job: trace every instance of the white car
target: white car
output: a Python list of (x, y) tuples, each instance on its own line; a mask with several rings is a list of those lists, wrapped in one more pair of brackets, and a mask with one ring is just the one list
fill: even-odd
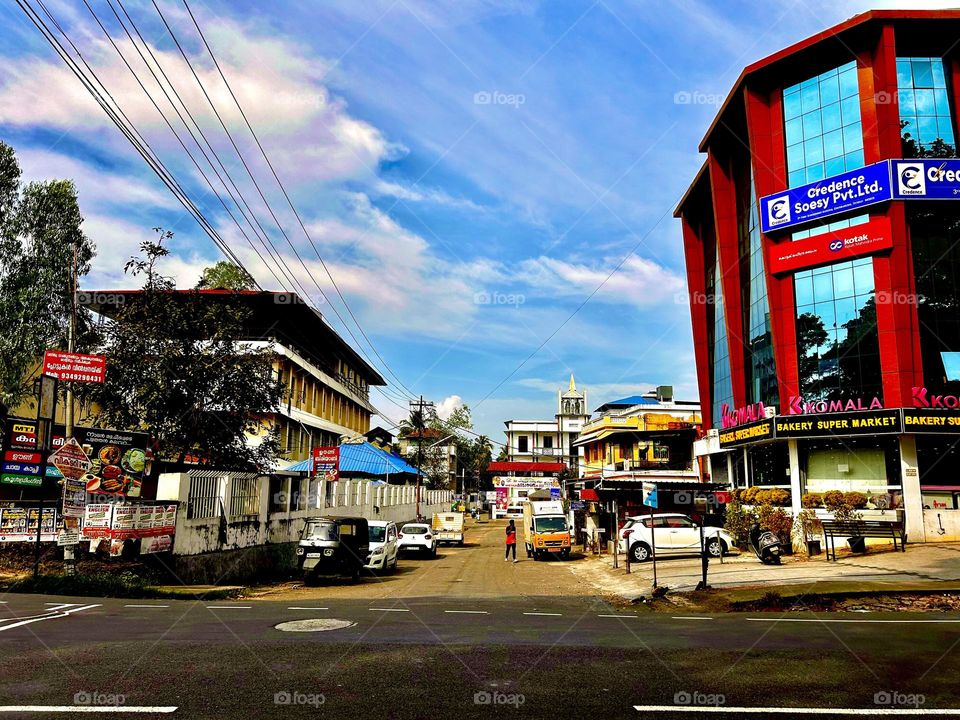
[(430, 525), (425, 523), (407, 523), (401, 527), (398, 539), (398, 549), (404, 551), (416, 551), (429, 554), (432, 558), (436, 556), (437, 548), (437, 541)]
[[(699, 555), (701, 546), (700, 526), (687, 515), (667, 513), (661, 513), (650, 515), (640, 515), (629, 518), (619, 533), (619, 548), (622, 553), (629, 549), (631, 562), (645, 562), (651, 558), (654, 544), (657, 556), (678, 555)], [(721, 528), (705, 526), (703, 530), (705, 546), (710, 557), (719, 558), (733, 547), (734, 541), (731, 535)]]
[(364, 567), (369, 570), (388, 571), (396, 568), (399, 556), (398, 533), (396, 523), (392, 521), (368, 520), (369, 552)]

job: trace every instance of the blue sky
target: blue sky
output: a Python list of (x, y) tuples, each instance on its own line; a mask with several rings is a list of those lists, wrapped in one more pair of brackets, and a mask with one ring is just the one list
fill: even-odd
[[(679, 226), (670, 213), (703, 160), (695, 149), (723, 97), (744, 65), (865, 9), (896, 5), (848, 1), (770, 2), (515, 0), (329, 0), (323, 3), (198, 2), (191, 6), (309, 230), (311, 245), (284, 203), (179, 1), (162, 0), (161, 7), (230, 128), (307, 271), (264, 208), (150, 2), (129, 1), (127, 9), (261, 220), (297, 281), (336, 328), (347, 314), (318, 261), (321, 256), (376, 348), (406, 387), (450, 408), (462, 400), (473, 407), (476, 427), (500, 442), (504, 418), (552, 416), (556, 392), (572, 371), (589, 392), (591, 405), (669, 383), (686, 399), (697, 395)], [(77, 181), (88, 232), (100, 248), (88, 287), (129, 287), (122, 264), (156, 225), (177, 232), (167, 271), (185, 286), (194, 284), (202, 268), (219, 259), (218, 250), (149, 170), (13, 3), (0, 9), (4, 40), (0, 48), (0, 137), (17, 149), (27, 179), (67, 177)], [(265, 287), (279, 289), (277, 281), (256, 257), (80, 1), (46, 3), (138, 128)], [(178, 123), (103, 0), (91, 3), (173, 122)], [(375, 402), (390, 419), (402, 415), (397, 396), (375, 395)]]

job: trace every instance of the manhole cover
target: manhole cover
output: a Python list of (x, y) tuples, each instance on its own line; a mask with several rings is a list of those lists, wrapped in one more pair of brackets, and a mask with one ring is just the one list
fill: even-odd
[(287, 632), (319, 632), (344, 629), (355, 626), (356, 622), (332, 618), (319, 618), (317, 619), (306, 619), (284, 622), (275, 626), (275, 629)]

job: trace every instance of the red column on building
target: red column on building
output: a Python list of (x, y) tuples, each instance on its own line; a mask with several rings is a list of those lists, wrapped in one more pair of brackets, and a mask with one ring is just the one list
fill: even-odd
[[(696, 365), (698, 369), (709, 368), (709, 349), (707, 345), (710, 299), (707, 295), (706, 278), (706, 271), (704, 259), (704, 240), (700, 235), (701, 229), (693, 227), (689, 217), (685, 215), (681, 218), (692, 324)], [(709, 372), (700, 371), (697, 374), (704, 429), (712, 428), (712, 397)]]

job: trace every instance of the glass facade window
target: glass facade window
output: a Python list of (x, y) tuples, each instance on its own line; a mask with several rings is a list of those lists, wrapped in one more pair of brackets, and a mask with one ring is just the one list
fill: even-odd
[[(938, 57), (910, 57), (897, 59), (898, 100), (904, 145), (904, 157), (928, 154), (939, 155), (954, 155), (955, 140), (952, 117), (943, 61)], [(938, 152), (937, 140), (943, 141)], [(949, 148), (942, 148), (943, 143)]]
[(872, 258), (861, 258), (856, 260), (796, 273), (794, 277), (796, 307), (799, 375), (801, 395), (807, 399), (842, 399), (854, 397), (882, 397)]
[(779, 401), (777, 379), (773, 348), (770, 319), (754, 179), (752, 170), (748, 178), (749, 188), (738, 196), (749, 198), (747, 205), (740, 208), (739, 255), (741, 259), (741, 276), (743, 324), (748, 336), (744, 345), (747, 394), (747, 403), (762, 402), (767, 405), (777, 405)]
[(788, 173), (788, 184), (792, 187), (819, 180), (842, 172), (860, 167), (864, 165), (863, 140), (856, 61), (851, 62), (783, 90), (783, 99)]
[(720, 280), (721, 274), (718, 260), (715, 264), (711, 275), (708, 279), (707, 296), (713, 298), (713, 319), (710, 348), (711, 352), (711, 394), (712, 400), (711, 417), (715, 428), (721, 427), (721, 412), (723, 404), (733, 405), (731, 370), (727, 339), (724, 302)]

